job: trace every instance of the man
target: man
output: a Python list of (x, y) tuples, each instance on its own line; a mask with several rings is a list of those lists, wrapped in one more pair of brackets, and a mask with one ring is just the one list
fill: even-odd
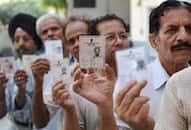
[[(95, 75), (95, 70), (91, 70), (91, 69), (87, 71), (87, 75), (83, 73), (79, 67), (76, 67), (74, 71), (74, 86), (73, 84), (74, 91), (84, 98), (75, 95), (73, 96), (76, 107), (78, 111), (80, 119), (80, 128), (86, 130), (95, 130), (97, 129), (102, 130), (106, 129), (115, 130), (117, 129), (115, 123), (113, 115), (112, 102), (112, 97), (114, 86), (115, 80), (117, 73), (114, 53), (115, 51), (125, 49), (129, 47), (128, 35), (127, 34), (128, 30), (126, 25), (124, 21), (120, 18), (115, 15), (106, 15), (96, 19), (91, 23), (93, 23), (90, 31), (94, 34), (102, 35), (106, 36), (106, 62), (107, 64), (104, 69), (106, 78), (103, 74), (101, 77), (97, 76), (93, 78), (92, 75)], [(64, 106), (68, 98), (65, 100), (58, 99), (62, 89), (58, 90), (61, 88), (61, 84), (53, 86), (53, 95), (55, 95), (55, 101)], [(94, 88), (93, 84), (89, 78), (94, 80), (99, 79), (105, 79), (101, 82), (99, 88), (96, 83)], [(70, 113), (70, 117), (64, 117), (66, 121), (72, 118)], [(68, 123), (68, 125), (74, 124), (74, 122), (70, 122), (71, 124)], [(91, 83), (93, 85), (87, 85)], [(63, 95), (64, 97), (64, 92)]]
[(38, 35), (39, 35), (43, 42), (47, 41), (48, 40), (52, 40), (59, 39), (63, 41), (64, 40), (63, 33), (63, 22), (57, 15), (51, 14), (46, 14), (38, 18), (37, 22), (36, 23), (36, 30)]
[[(52, 85), (51, 80), (47, 81), (48, 79), (43, 80), (44, 75), (49, 71), (49, 61), (45, 59), (41, 59), (39, 60), (34, 62), (32, 66), (33, 73), (35, 81), (35, 85), (33, 95), (33, 108), (34, 122), (37, 128), (44, 128), (48, 123), (52, 117), (49, 116), (53, 115), (51, 112), (50, 114), (46, 105), (43, 101), (43, 92), (42, 94), (43, 87), (43, 82), (48, 85), (44, 85), (46, 87), (53, 87), (49, 85)], [(88, 34), (88, 27), (89, 29), (88, 21), (82, 18), (74, 17), (70, 17), (65, 24), (64, 35), (66, 42), (65, 41), (66, 46), (68, 46), (70, 54), (69, 57), (69, 65), (71, 65), (78, 59), (78, 55), (79, 35), (86, 34)], [(61, 124), (60, 122), (59, 127), (62, 127), (62, 123)], [(43, 115), (41, 116), (39, 118), (39, 115)]]
[[(20, 129), (18, 130), (25, 129), (32, 129), (32, 123), (31, 106), (30, 95), (31, 95), (33, 84), (32, 86), (32, 81), (31, 77), (28, 77), (28, 76), (24, 70), (20, 69), (18, 69), (15, 73), (13, 79), (14, 77), (14, 84), (11, 83), (12, 79), (10, 79), (7, 85), (6, 89), (0, 88), (2, 89), (1, 94), (2, 96), (2, 93), (6, 93), (6, 106), (5, 104), (3, 109), (1, 105), (1, 110), (3, 110), (4, 114), (2, 115), (5, 115), (8, 111), (11, 116), (11, 118), (15, 124), (15, 126), (11, 129)], [(22, 55), (27, 54), (38, 54), (42, 52), (43, 50), (43, 45), (40, 39), (37, 35), (35, 30), (36, 18), (28, 14), (20, 13), (16, 15), (10, 20), (10, 22), (8, 28), (8, 32), (11, 39), (13, 43), (13, 49), (15, 54), (17, 58), (17, 68), (21, 67)], [(5, 101), (5, 99), (1, 98), (0, 99)]]
[(191, 129), (190, 116), (191, 105), (190, 102), (190, 83), (191, 69), (190, 67), (186, 69), (183, 69), (185, 70), (179, 72), (172, 76), (167, 83), (166, 88), (163, 95), (161, 99), (161, 102), (159, 110), (157, 114), (155, 129), (156, 130), (189, 130)]
[[(107, 40), (108, 45), (107, 52), (111, 52), (107, 54), (108, 63), (111, 55), (112, 55), (114, 59), (114, 51), (120, 49), (128, 48), (129, 46), (127, 34), (127, 30), (126, 25), (123, 21), (123, 20), (113, 15), (108, 15), (96, 20), (96, 30), (98, 30), (97, 26), (101, 26), (99, 31), (95, 31), (98, 32), (104, 35), (104, 34), (111, 37), (111, 36), (114, 38), (108, 38), (108, 42)], [(57, 82), (53, 87), (53, 95), (54, 101), (64, 108), (63, 110), (65, 114), (63, 115), (62, 119), (62, 121), (64, 117), (64, 129), (79, 129), (78, 121), (75, 108), (73, 101), (68, 94), (65, 84), (61, 82)], [(80, 123), (80, 128), (82, 129), (93, 130), (97, 128), (98, 128), (97, 120), (98, 120), (97, 116), (98, 116), (97, 112), (97, 108), (93, 103), (89, 102), (85, 99), (78, 96), (74, 96), (75, 99), (74, 102), (77, 102), (76, 109), (80, 111)], [(88, 27), (83, 23), (76, 20), (66, 25), (65, 32), (66, 39), (71, 46), (69, 47), (71, 51), (70, 51), (72, 56), (76, 56), (77, 59), (78, 57), (78, 49), (79, 35), (86, 34), (88, 33), (82, 30), (88, 30)], [(110, 93), (109, 102), (107, 107), (111, 106), (112, 91), (113, 86), (112, 85), (109, 87)], [(112, 112), (110, 110), (109, 116), (111, 116), (111, 120), (107, 117), (114, 125), (111, 125), (112, 129), (116, 127), (114, 121), (112, 115), (113, 116)], [(79, 79), (78, 73), (81, 73), (78, 67), (74, 73), (74, 79)], [(107, 32), (103, 32), (106, 30), (105, 25), (107, 25)], [(106, 128), (104, 127), (101, 124), (100, 128)], [(102, 105), (101, 110), (105, 109)], [(104, 121), (109, 121), (104, 119), (107, 119), (103, 117)], [(114, 30), (110, 27), (112, 27), (115, 26)], [(68, 98), (63, 98), (66, 96)], [(104, 125), (108, 124), (104, 123)], [(103, 122), (103, 120), (100, 121)], [(115, 73), (114, 76), (116, 75)], [(77, 85), (76, 88), (78, 87)], [(71, 108), (72, 105), (72, 110)]]
[(43, 42), (44, 43), (49, 40), (61, 40), (62, 44), (63, 44), (63, 48), (64, 54), (63, 54), (65, 57), (69, 55), (68, 54), (66, 47), (64, 43), (64, 33), (63, 35), (64, 22), (60, 17), (54, 14), (46, 14), (38, 18), (37, 22), (36, 23), (36, 30), (38, 35), (41, 39)]
[[(167, 80), (176, 72), (187, 67), (187, 63), (191, 57), (191, 50), (190, 46), (191, 36), (190, 29), (191, 21), (191, 17), (190, 12), (191, 6), (188, 2), (172, 1), (165, 1), (157, 7), (153, 9), (150, 15), (150, 34), (149, 39), (152, 46), (156, 50), (158, 54), (158, 58), (154, 62), (147, 66), (149, 78), (148, 79), (148, 84), (146, 81), (138, 82), (133, 82), (126, 85), (119, 93), (117, 99), (116, 111), (120, 119), (124, 121), (131, 128), (135, 130), (152, 130), (154, 126), (154, 119), (160, 100), (160, 98)], [(124, 129), (128, 129), (128, 127), (124, 127)]]

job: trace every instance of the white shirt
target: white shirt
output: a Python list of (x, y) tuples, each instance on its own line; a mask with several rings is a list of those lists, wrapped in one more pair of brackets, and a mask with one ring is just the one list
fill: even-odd
[[(149, 115), (154, 118), (155, 118), (156, 113), (158, 109), (160, 102), (161, 95), (163, 91), (164, 87), (164, 86), (166, 82), (169, 78), (169, 76), (161, 64), (158, 58), (155, 61), (150, 64), (147, 65), (146, 72), (148, 82), (146, 86), (147, 87), (144, 87), (141, 93), (142, 96), (148, 96), (150, 98), (149, 105), (150, 103), (150, 108)], [(129, 128), (127, 124), (122, 121), (118, 118), (116, 117), (117, 126), (120, 127), (124, 127)], [(118, 84), (117, 85), (114, 91), (114, 98), (115, 98), (117, 94), (122, 87), (123, 86), (119, 86), (120, 84), (120, 80), (119, 78), (116, 84)]]
[(190, 81), (191, 73), (191, 67), (188, 68), (183, 70), (173, 75), (168, 81), (166, 85), (166, 88), (163, 95), (161, 99), (160, 107), (158, 112), (155, 126), (155, 130), (191, 130), (191, 103), (190, 98), (191, 100), (191, 93), (190, 95), (191, 89), (191, 79)]

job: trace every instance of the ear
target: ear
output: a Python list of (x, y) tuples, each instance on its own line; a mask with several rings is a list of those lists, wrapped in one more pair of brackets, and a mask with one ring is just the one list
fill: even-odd
[(152, 34), (150, 34), (149, 37), (150, 44), (152, 47), (153, 48), (156, 50), (158, 50), (158, 40), (159, 40), (157, 36), (158, 35)]

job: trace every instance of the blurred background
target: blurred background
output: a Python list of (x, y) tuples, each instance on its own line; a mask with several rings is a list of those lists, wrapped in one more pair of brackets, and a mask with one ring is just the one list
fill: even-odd
[(151, 9), (160, 4), (163, 0), (0, 0), (0, 55), (7, 56), (12, 55), (11, 44), (10, 40), (7, 34), (7, 25), (11, 17), (19, 12), (27, 12), (34, 15), (38, 17), (48, 12), (60, 14), (59, 15), (64, 18), (71, 15), (82, 15), (94, 17), (107, 14), (108, 13), (114, 13), (123, 18), (129, 26), (129, 30), (130, 37), (135, 46), (145, 46), (147, 54), (151, 60), (157, 55), (150, 46), (148, 42), (148, 17)]

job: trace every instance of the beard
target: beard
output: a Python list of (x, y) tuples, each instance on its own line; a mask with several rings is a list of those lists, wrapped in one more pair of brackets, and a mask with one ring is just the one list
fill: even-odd
[(15, 55), (20, 58), (23, 56), (21, 55), (30, 54), (34, 54), (35, 53), (35, 49), (32, 47), (28, 47), (23, 45), (15, 49)]

